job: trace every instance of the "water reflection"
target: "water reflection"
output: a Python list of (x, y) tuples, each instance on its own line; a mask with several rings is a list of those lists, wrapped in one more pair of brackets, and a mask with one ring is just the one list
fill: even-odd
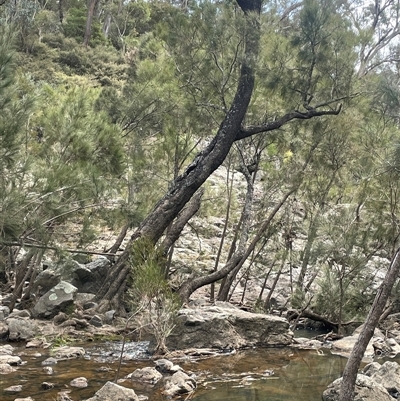
[[(339, 377), (346, 363), (346, 359), (326, 353), (322, 355), (314, 351), (286, 349), (282, 350), (272, 349), (259, 349), (246, 351), (237, 356), (232, 358), (232, 365), (227, 358), (222, 364), (224, 371), (223, 376), (229, 381), (221, 381), (221, 377), (214, 376), (215, 380), (208, 379), (199, 389), (191, 400), (197, 401), (223, 401), (227, 400), (254, 401), (262, 400), (275, 401), (320, 401), (322, 393), (328, 384)], [(274, 375), (266, 377), (262, 375), (267, 369), (268, 373), (273, 369)], [(220, 370), (218, 361), (207, 361), (218, 366), (216, 370)]]
[[(347, 360), (339, 356), (331, 355), (327, 350), (323, 356), (316, 352), (286, 348), (284, 349), (255, 349), (238, 352), (234, 355), (216, 357), (195, 362), (185, 361), (176, 362), (186, 370), (193, 372), (196, 376), (199, 384), (198, 389), (190, 399), (196, 401), (290, 401), (320, 401), (322, 392), (330, 382), (339, 377)], [(83, 344), (88, 354), (83, 358), (59, 362), (54, 367), (54, 374), (49, 376), (43, 372), (41, 362), (51, 355), (49, 350), (27, 350), (22, 346), (14, 354), (20, 354), (22, 359), (26, 364), (19, 367), (16, 372), (0, 376), (0, 400), (9, 401), (30, 396), (36, 400), (56, 400), (58, 391), (67, 390), (71, 391), (69, 395), (74, 401), (82, 400), (90, 397), (108, 380), (114, 380), (121, 343), (103, 343), (101, 344)], [(125, 381), (122, 385), (132, 388), (139, 394), (147, 395), (150, 401), (159, 401), (163, 400), (159, 389)], [(141, 367), (153, 365), (150, 360), (125, 360), (121, 369), (120, 378)], [(82, 376), (88, 378), (89, 386), (83, 390), (69, 387), (70, 380)], [(127, 348), (128, 353), (141, 357), (145, 355), (145, 344), (131, 344)], [(23, 389), (20, 393), (6, 393), (4, 388), (22, 383)], [(50, 390), (41, 390), (42, 381), (55, 383), (56, 387)]]

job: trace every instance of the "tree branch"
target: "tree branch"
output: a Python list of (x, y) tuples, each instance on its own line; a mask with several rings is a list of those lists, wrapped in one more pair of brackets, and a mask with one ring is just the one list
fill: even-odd
[(43, 245), (38, 244), (26, 243), (22, 241), (20, 242), (16, 242), (18, 241), (12, 242), (2, 241), (1, 244), (7, 246), (11, 246), (24, 247), (41, 249), (50, 250), (61, 251), (71, 253), (75, 253), (92, 255), (113, 256), (117, 256), (117, 254), (115, 253), (100, 252), (94, 251), (79, 250), (73, 249), (63, 249), (59, 247)]
[(267, 122), (263, 124), (256, 126), (251, 126), (240, 130), (235, 140), (237, 141), (254, 135), (259, 133), (266, 132), (278, 129), (285, 124), (293, 120), (300, 119), (304, 120), (309, 119), (316, 117), (328, 115), (337, 115), (341, 112), (342, 106), (340, 103), (336, 109), (324, 110), (318, 110), (315, 108), (303, 112), (296, 110), (288, 113), (279, 118), (274, 121)]

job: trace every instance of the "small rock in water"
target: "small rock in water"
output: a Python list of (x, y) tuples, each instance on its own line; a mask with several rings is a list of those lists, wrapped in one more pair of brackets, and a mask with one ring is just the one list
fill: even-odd
[(31, 397), (28, 397), (24, 398), (17, 398), (13, 401), (33, 401), (35, 400)]
[(20, 365), (22, 362), (21, 358), (17, 356), (7, 355), (0, 355), (0, 363), (6, 363), (10, 365), (15, 366)]
[(43, 370), (44, 373), (48, 375), (52, 375), (54, 372), (53, 368), (49, 366), (44, 366), (42, 370)]
[(5, 392), (9, 392), (13, 393), (14, 392), (18, 392), (22, 391), (22, 385), (13, 385), (15, 386), (6, 387), (8, 388), (4, 389)]
[(17, 370), (11, 366), (7, 363), (0, 363), (0, 374), (6, 374), (11, 373)]
[(42, 366), (48, 366), (57, 364), (57, 359), (53, 357), (50, 357), (45, 360), (41, 362)]
[(70, 391), (62, 391), (57, 394), (57, 401), (72, 401), (72, 399), (68, 396), (70, 395), (68, 395)]
[(84, 377), (79, 377), (74, 379), (70, 382), (70, 386), (80, 388), (85, 388), (88, 386), (88, 382), (86, 378)]
[(51, 345), (44, 339), (34, 339), (32, 340), (27, 342), (26, 347), (27, 348), (47, 348)]
[(44, 382), (41, 384), (41, 388), (44, 390), (48, 390), (54, 388), (55, 384), (53, 383), (48, 382)]
[(137, 381), (147, 383), (154, 385), (155, 384), (161, 379), (162, 379), (162, 374), (158, 372), (155, 368), (151, 367), (144, 367), (146, 368), (137, 369), (133, 372), (128, 375), (127, 378), (132, 379), (130, 380)]
[(166, 373), (171, 374), (175, 373), (180, 370), (182, 370), (182, 369), (179, 365), (175, 365), (170, 361), (166, 359), (159, 359), (155, 361), (156, 369), (158, 371), (162, 373)]

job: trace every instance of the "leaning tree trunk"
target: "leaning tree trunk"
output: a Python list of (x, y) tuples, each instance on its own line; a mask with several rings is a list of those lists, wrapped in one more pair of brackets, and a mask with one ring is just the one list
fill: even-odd
[(376, 295), (372, 306), (370, 310), (363, 328), (356, 342), (345, 367), (343, 374), (339, 397), (338, 401), (350, 401), (354, 400), (354, 389), (358, 370), (362, 359), (369, 342), (373, 335), (375, 329), (383, 312), (384, 308), (389, 297), (393, 286), (400, 272), (400, 247), (396, 252), (388, 271)]
[(237, 90), (229, 110), (221, 123), (216, 135), (207, 147), (200, 152), (182, 175), (178, 177), (165, 195), (155, 206), (153, 210), (144, 220), (132, 236), (125, 250), (110, 270), (105, 280), (107, 284), (97, 294), (95, 300), (100, 303), (99, 309), (103, 310), (110, 306), (120, 310), (120, 298), (123, 293), (130, 269), (129, 264), (130, 250), (132, 243), (144, 236), (155, 244), (160, 238), (168, 226), (178, 215), (193, 195), (214, 171), (222, 164), (229, 152), (234, 142), (258, 134), (275, 130), (296, 119), (306, 120), (321, 116), (338, 115), (341, 110), (341, 104), (336, 108), (331, 107), (332, 103), (337, 103), (340, 99), (321, 103), (314, 107), (308, 106), (304, 112), (297, 110), (290, 111), (278, 118), (261, 124), (244, 128), (242, 124), (253, 92), (255, 78), (254, 69), (259, 51), (260, 31), (259, 18), (261, 0), (248, 0), (245, 5), (238, 3), (246, 15), (246, 31), (244, 41), (244, 53), (239, 75)]
[(247, 30), (245, 40), (245, 54), (241, 67), (237, 90), (231, 106), (220, 126), (216, 135), (207, 147), (197, 155), (193, 163), (189, 165), (184, 173), (175, 180), (171, 188), (166, 194), (155, 206), (153, 210), (145, 219), (131, 238), (125, 250), (110, 271), (106, 281), (108, 286), (103, 288), (96, 296), (96, 300), (101, 302), (100, 309), (108, 308), (108, 304), (115, 308), (120, 309), (119, 297), (123, 294), (126, 280), (129, 274), (129, 256), (132, 243), (141, 237), (145, 237), (155, 243), (159, 240), (168, 226), (177, 216), (193, 195), (207, 179), (223, 162), (241, 131), (242, 122), (246, 113), (252, 94), (254, 86), (254, 63), (258, 54), (260, 31), (258, 18), (253, 14), (247, 16)]

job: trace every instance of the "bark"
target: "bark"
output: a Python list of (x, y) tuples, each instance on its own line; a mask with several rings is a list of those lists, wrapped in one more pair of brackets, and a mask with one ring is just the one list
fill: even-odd
[(121, 245), (127, 234), (128, 230), (130, 226), (130, 223), (126, 223), (122, 228), (116, 240), (109, 250), (107, 252), (111, 254), (115, 254), (119, 249)]
[[(237, 90), (232, 105), (221, 124), (215, 137), (205, 149), (199, 153), (193, 162), (189, 165), (184, 173), (176, 179), (167, 193), (155, 206), (153, 210), (145, 219), (131, 238), (131, 243), (141, 237), (146, 237), (155, 243), (159, 240), (165, 230), (209, 176), (222, 164), (229, 152), (232, 145), (241, 129), (241, 125), (246, 113), (252, 94), (254, 86), (254, 77), (253, 64), (258, 52), (259, 39), (260, 35), (259, 22), (253, 16), (249, 16), (245, 47), (245, 56), (241, 67)], [(125, 266), (129, 256), (129, 245), (117, 262), (112, 270), (110, 280), (106, 280), (113, 283), (106, 292), (100, 291), (96, 297), (97, 302), (104, 300), (103, 304), (116, 301), (116, 293), (122, 294), (126, 279), (129, 273), (129, 266)]]
[(313, 312), (312, 311), (308, 309), (304, 309), (299, 312), (297, 311), (289, 311), (288, 314), (288, 319), (290, 320), (294, 319), (298, 320), (301, 317), (308, 318), (312, 320), (321, 322), (327, 327), (336, 331), (337, 331), (339, 323), (331, 321), (323, 316)]
[[(168, 226), (176, 217), (194, 194), (214, 171), (222, 164), (229, 152), (234, 142), (259, 133), (272, 131), (293, 120), (300, 119), (309, 119), (320, 116), (329, 115), (336, 115), (340, 113), (341, 107), (333, 109), (331, 104), (337, 104), (339, 99), (320, 104), (303, 112), (296, 110), (292, 111), (273, 121), (246, 128), (241, 127), (253, 92), (255, 78), (254, 71), (254, 64), (259, 52), (260, 29), (258, 13), (251, 12), (246, 15), (246, 31), (244, 43), (244, 54), (239, 76), (237, 90), (231, 105), (214, 138), (197, 156), (184, 172), (175, 181), (163, 198), (157, 203), (132, 236), (126, 249), (110, 270), (105, 280), (107, 284), (96, 295), (95, 301), (100, 303), (100, 311), (110, 306), (120, 310), (119, 300), (124, 291), (126, 280), (129, 274), (129, 267), (128, 263), (131, 244), (143, 236), (155, 244), (161, 237)], [(240, 258), (235, 258), (220, 271), (215, 273), (216, 279), (212, 278), (208, 281), (208, 284), (223, 277), (240, 262)]]
[(281, 274), (285, 265), (286, 261), (289, 252), (288, 249), (285, 253), (284, 257), (281, 262), (281, 265), (277, 273), (270, 290), (264, 302), (264, 310), (266, 311), (270, 309), (270, 302), (273, 292), (274, 292)]
[[(242, 157), (241, 162), (242, 170), (247, 182), (247, 190), (246, 194), (245, 203), (242, 214), (242, 224), (240, 237), (238, 249), (235, 253), (235, 257), (240, 256), (240, 259), (242, 259), (245, 253), (245, 249), (248, 238), (248, 234), (250, 226), (251, 218), (251, 214), (254, 195), (254, 181), (252, 176), (245, 165), (243, 158)], [(223, 284), (220, 289), (218, 296), (218, 300), (227, 301), (230, 288), (239, 271), (243, 265), (243, 263), (239, 263), (234, 269), (229, 272), (225, 279)]]
[(93, 19), (95, 10), (99, 2), (99, 0), (89, 0), (87, 16), (86, 23), (85, 32), (83, 41), (83, 45), (86, 47), (88, 46), (90, 39), (91, 36)]
[(343, 374), (339, 397), (338, 401), (350, 401), (354, 400), (354, 388), (358, 370), (362, 359), (368, 344), (371, 339), (375, 329), (378, 324), (394, 284), (400, 272), (400, 247), (396, 252), (394, 257), (382, 283), (377, 293), (362, 330), (356, 342), (345, 367)]
[[(221, 256), (223, 247), (225, 240), (230, 214), (230, 210), (232, 202), (232, 197), (233, 183), (234, 173), (232, 173), (230, 183), (229, 182), (229, 169), (228, 167), (227, 185), (228, 199), (223, 230), (221, 235), (221, 239), (217, 253), (215, 262), (214, 267), (214, 271), (218, 270), (219, 263)], [(210, 290), (210, 302), (214, 302), (215, 298), (215, 283), (212, 283)]]

